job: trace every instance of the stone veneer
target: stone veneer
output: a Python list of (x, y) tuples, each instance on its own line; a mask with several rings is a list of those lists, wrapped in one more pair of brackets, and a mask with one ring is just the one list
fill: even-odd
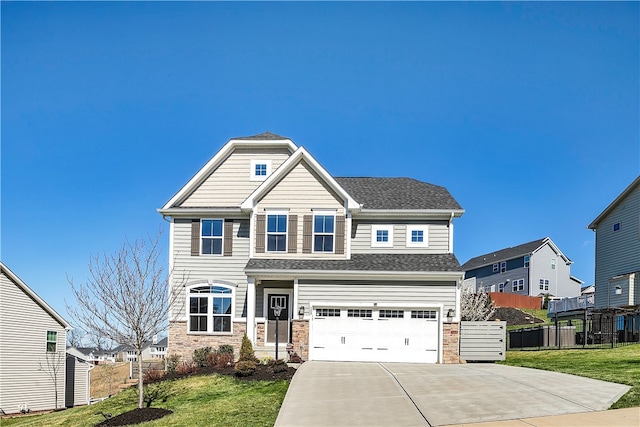
[(239, 356), (242, 339), (246, 331), (246, 322), (233, 322), (233, 334), (229, 335), (217, 335), (187, 334), (187, 322), (176, 322), (170, 324), (168, 338), (168, 348), (167, 355), (177, 354), (181, 356), (181, 360), (191, 360), (195, 349), (209, 346), (216, 350), (220, 345), (231, 344), (234, 348), (234, 354), (236, 358)]
[(292, 337), (293, 351), (297, 353), (301, 358), (303, 360), (308, 360), (309, 352), (309, 320), (295, 320), (295, 318), (292, 322)]
[(263, 346), (265, 342), (265, 322), (261, 322), (256, 324), (256, 342), (255, 346)]
[(448, 364), (453, 364), (460, 363), (459, 350), (459, 323), (443, 323), (443, 363)]

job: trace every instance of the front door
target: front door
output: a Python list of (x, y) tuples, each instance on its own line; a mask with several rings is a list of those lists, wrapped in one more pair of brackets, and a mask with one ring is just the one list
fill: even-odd
[[(274, 344), (276, 341), (276, 326), (277, 324), (278, 338), (278, 344), (287, 344), (289, 341), (289, 318), (289, 294), (268, 294), (267, 301), (267, 334), (266, 339), (267, 343)], [(279, 312), (279, 316), (277, 316), (278, 310)]]

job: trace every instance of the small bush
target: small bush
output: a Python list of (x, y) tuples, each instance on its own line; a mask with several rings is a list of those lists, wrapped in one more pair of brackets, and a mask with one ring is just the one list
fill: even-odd
[(225, 345), (220, 345), (217, 351), (218, 354), (228, 353), (233, 355), (234, 354), (234, 350), (233, 346), (228, 344), (223, 344)]
[(242, 361), (238, 362), (235, 366), (235, 371), (236, 375), (244, 377), (249, 376), (255, 373), (256, 369), (256, 362), (252, 360)]
[(218, 355), (217, 351), (213, 351), (207, 355), (207, 366), (211, 367), (215, 367), (217, 365)]
[(181, 358), (181, 356), (177, 354), (172, 354), (168, 356), (166, 364), (167, 366), (167, 372), (171, 374), (175, 372)]
[(290, 355), (290, 362), (293, 363), (302, 363), (302, 360), (300, 356), (295, 352), (294, 353)]
[(146, 383), (154, 382), (164, 377), (165, 373), (165, 371), (159, 369), (153, 368), (148, 370), (143, 374), (143, 382)]
[(199, 366), (196, 362), (190, 361), (185, 361), (178, 364), (175, 372), (180, 375), (185, 375), (189, 374), (196, 373), (198, 372)]
[(278, 373), (283, 372), (288, 370), (288, 366), (284, 360), (278, 359), (280, 360), (275, 360), (270, 363), (269, 364), (269, 369), (274, 373)]
[(149, 408), (154, 401), (159, 401), (166, 402), (168, 398), (175, 394), (172, 388), (172, 382), (168, 381), (165, 381), (157, 383), (148, 385), (144, 387), (143, 397), (146, 407)]
[(260, 363), (263, 365), (268, 365), (272, 362), (273, 358), (269, 356), (267, 356), (260, 359)]
[(218, 353), (217, 355), (216, 368), (221, 369), (234, 366), (234, 363), (233, 354), (227, 353)]
[(200, 348), (193, 351), (193, 361), (197, 363), (200, 367), (204, 367), (207, 366), (207, 356), (212, 352), (212, 348), (210, 347), (202, 347), (204, 348)]
[(244, 334), (242, 341), (239, 358), (239, 361), (254, 361), (256, 360), (253, 347), (251, 342), (246, 334)]

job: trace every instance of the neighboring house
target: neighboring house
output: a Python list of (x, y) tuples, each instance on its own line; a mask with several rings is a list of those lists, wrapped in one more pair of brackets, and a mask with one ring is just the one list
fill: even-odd
[(167, 353), (168, 338), (166, 337), (162, 339), (151, 344), (150, 349), (150, 356), (153, 360), (153, 358), (166, 359)]
[[(128, 345), (121, 345), (112, 350), (117, 360), (128, 362), (133, 361), (137, 361), (136, 350), (132, 346)], [(147, 360), (151, 359), (151, 341), (148, 341), (143, 344), (142, 353), (142, 360)]]
[(0, 261), (0, 409), (8, 414), (17, 413), (23, 410), (35, 411), (65, 408), (66, 333), (72, 326), (64, 319), (32, 290), (15, 274)]
[(541, 239), (513, 247), (503, 249), (475, 257), (463, 264), (462, 268), (465, 272), (465, 281), (475, 280), (476, 288), (482, 287), (489, 292), (507, 292), (527, 296), (550, 295), (557, 298), (578, 296), (583, 282), (570, 274), (571, 260), (565, 256), (549, 237)]
[(287, 343), (305, 360), (440, 362), (458, 362), (459, 300), (463, 273), (453, 251), (453, 220), (465, 212), (445, 188), (408, 178), (337, 178), (329, 174), (305, 148), (296, 146), (290, 139), (269, 133), (232, 139), (158, 211), (170, 222), (169, 248), (172, 291), (181, 297), (170, 313), (169, 353), (189, 358), (195, 348), (233, 344), (237, 356), (245, 332), (258, 351), (274, 354), (277, 334), (281, 358)]
[(77, 347), (73, 346), (67, 348), (67, 353), (74, 356), (78, 357), (84, 361), (89, 362), (95, 365), (108, 362), (110, 363), (114, 363), (116, 358), (116, 354), (114, 350), (99, 350), (95, 348), (89, 347)]
[(587, 227), (596, 233), (595, 242), (595, 301), (596, 309), (613, 307), (628, 308), (640, 306), (640, 175)]
[(594, 295), (595, 293), (595, 285), (592, 284), (592, 285), (585, 286), (581, 288), (580, 293), (582, 296), (589, 295)]

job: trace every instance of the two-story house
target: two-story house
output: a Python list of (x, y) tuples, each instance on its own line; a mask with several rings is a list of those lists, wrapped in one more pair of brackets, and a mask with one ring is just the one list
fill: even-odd
[(595, 240), (595, 309), (601, 309), (613, 307), (630, 308), (640, 306), (640, 175), (587, 227), (596, 233)]
[(580, 289), (583, 282), (570, 274), (571, 260), (565, 256), (549, 237), (474, 257), (462, 265), (466, 281), (475, 281), (476, 289), (481, 287), (490, 292), (506, 292), (529, 296), (537, 296), (543, 294), (548, 294), (555, 297), (572, 297), (580, 295)]
[(269, 133), (232, 139), (158, 211), (170, 222), (170, 264), (172, 292), (178, 292), (182, 300), (171, 308), (168, 353), (190, 358), (194, 348), (232, 344), (238, 350), (245, 332), (257, 350), (274, 349), (277, 334), (281, 358), (286, 342), (305, 360), (458, 362), (459, 299), (463, 273), (453, 251), (453, 220), (463, 214), (463, 209), (445, 188), (408, 178), (338, 178), (331, 176), (304, 147), (299, 147), (290, 139)]

